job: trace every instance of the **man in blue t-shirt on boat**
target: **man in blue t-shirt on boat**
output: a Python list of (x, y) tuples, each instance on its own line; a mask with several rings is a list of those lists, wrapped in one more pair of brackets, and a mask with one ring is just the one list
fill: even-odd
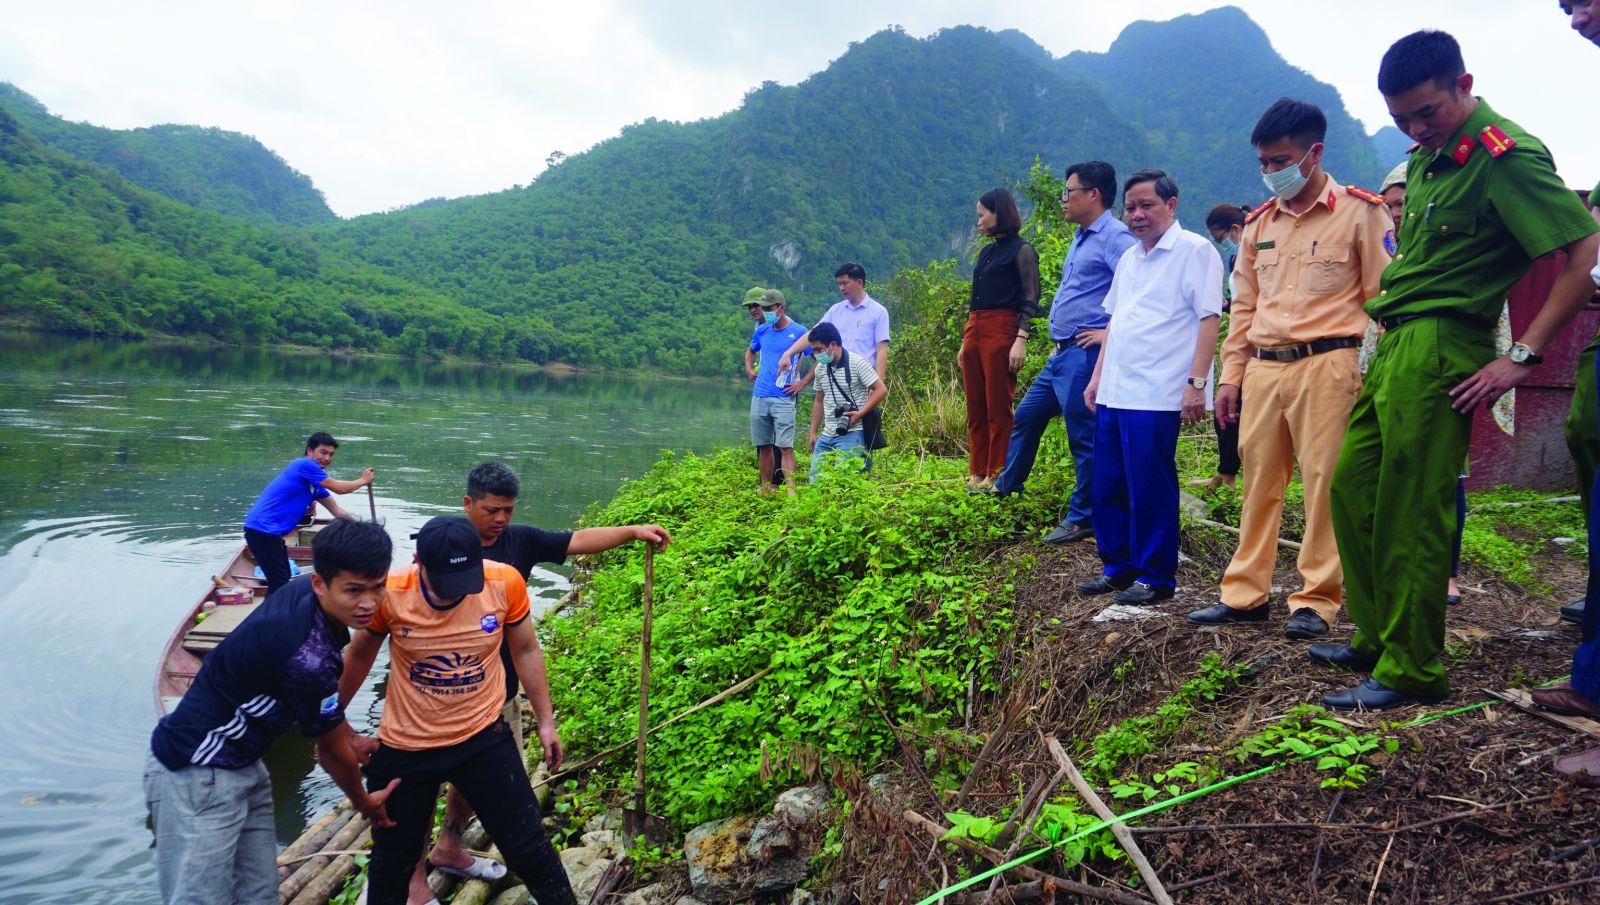
[(320, 503), (331, 515), (344, 520), (354, 519), (333, 499), (332, 494), (346, 494), (371, 484), (374, 479), (373, 469), (369, 467), (355, 481), (338, 481), (327, 474), (326, 468), (330, 466), (339, 443), (327, 432), (317, 432), (308, 437), (304, 455), (289, 464), (263, 490), (248, 513), (243, 525), (245, 542), (266, 579), (268, 595), (286, 584), (291, 576), (290, 560), (283, 536), (299, 524), (313, 503)]

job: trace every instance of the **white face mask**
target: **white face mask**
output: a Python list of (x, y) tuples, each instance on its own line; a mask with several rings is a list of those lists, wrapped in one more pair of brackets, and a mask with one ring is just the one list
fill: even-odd
[(1262, 180), (1269, 191), (1279, 198), (1288, 201), (1300, 193), (1309, 181), (1309, 177), (1301, 172), (1300, 168), (1309, 157), (1312, 150), (1308, 150), (1299, 162), (1276, 172), (1262, 174)]

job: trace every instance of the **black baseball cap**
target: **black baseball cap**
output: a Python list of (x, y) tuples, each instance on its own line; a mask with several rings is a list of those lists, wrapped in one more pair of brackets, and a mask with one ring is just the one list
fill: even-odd
[(417, 541), (418, 560), (426, 574), (427, 583), (432, 592), (442, 598), (455, 598), (481, 592), (485, 585), (481, 539), (470, 521), (461, 517), (438, 516), (431, 519), (411, 538)]

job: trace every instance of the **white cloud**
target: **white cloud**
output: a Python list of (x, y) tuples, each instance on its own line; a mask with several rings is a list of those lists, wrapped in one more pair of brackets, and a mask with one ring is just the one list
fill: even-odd
[[(409, 204), (429, 197), (477, 194), (529, 182), (550, 151), (579, 152), (642, 119), (694, 120), (722, 114), (764, 80), (793, 83), (824, 67), (852, 42), (894, 24), (919, 37), (959, 23), (1022, 30), (1057, 56), (1079, 49), (1103, 51), (1133, 17), (1126, 5), (1021, 1), (986, 6), (952, 0), (889, 3), (852, 0), (789, 2), (598, 0), (569, 4), (474, 0), (364, 4), (285, 2), (120, 4), (102, 0), (11, 5), (0, 41), (0, 80), (10, 80), (65, 117), (123, 129), (168, 121), (217, 126), (254, 135), (316, 181), (337, 213), (347, 216)], [(1577, 98), (1566, 98), (1559, 73), (1595, 73), (1600, 51), (1567, 30), (1554, 0), (1460, 0), (1419, 9), (1375, 0), (1348, 0), (1310, 16), (1303, 4), (1238, 0), (1289, 62), (1338, 87), (1349, 110), (1373, 129), (1388, 122), (1374, 83), (1378, 61), (1390, 41), (1419, 27), (1445, 27), (1460, 38), (1480, 90), (1499, 110), (1548, 142), (1569, 181), (1581, 185), (1600, 178), (1600, 150), (1591, 136), (1581, 78)], [(1164, 19), (1216, 5), (1186, 0), (1154, 0), (1138, 6), (1138, 18)]]

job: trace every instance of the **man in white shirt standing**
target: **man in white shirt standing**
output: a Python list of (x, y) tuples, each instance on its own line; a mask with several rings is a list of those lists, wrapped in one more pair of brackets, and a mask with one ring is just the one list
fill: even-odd
[[(842, 349), (870, 365), (877, 376), (883, 379), (887, 374), (887, 352), (890, 339), (890, 319), (886, 308), (868, 295), (865, 289), (866, 274), (863, 267), (856, 263), (846, 263), (837, 268), (834, 275), (842, 299), (830, 307), (818, 324), (833, 324), (842, 337)], [(810, 350), (812, 339), (809, 332), (788, 347), (779, 363), (780, 370), (789, 368), (797, 355)], [(868, 432), (866, 439), (868, 449), (872, 448), (873, 435), (879, 430), (881, 411), (874, 410), (868, 414), (864, 427)], [(803, 380), (790, 382), (784, 390), (795, 396), (819, 375), (814, 368)], [(814, 400), (813, 423), (824, 417), (822, 395), (819, 391)]]
[(1175, 461), (1176, 443), (1181, 423), (1196, 423), (1206, 417), (1208, 386), (1222, 307), (1222, 263), (1217, 250), (1207, 239), (1182, 229), (1176, 221), (1178, 186), (1162, 170), (1146, 169), (1134, 172), (1124, 185), (1125, 223), (1138, 241), (1122, 255), (1103, 305), (1111, 317), (1100, 358), (1083, 397), (1096, 416), (1092, 522), (1104, 574), (1077, 587), (1085, 595), (1115, 593), (1114, 603), (1151, 604), (1173, 597), (1179, 545), (1179, 496)]

